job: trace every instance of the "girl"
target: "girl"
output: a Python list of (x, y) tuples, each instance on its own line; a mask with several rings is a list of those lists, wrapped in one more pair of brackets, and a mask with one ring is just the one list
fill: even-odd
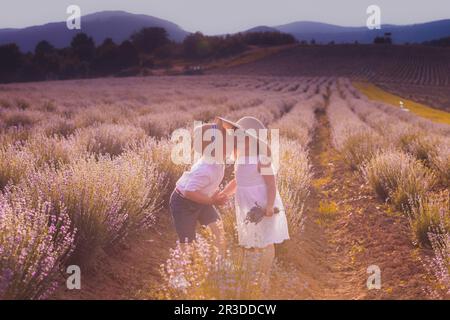
[[(239, 136), (237, 140), (238, 147), (236, 151), (235, 172), (235, 178), (222, 191), (227, 197), (235, 193), (236, 216), (239, 245), (247, 249), (256, 249), (261, 251), (260, 271), (268, 280), (275, 253), (274, 244), (289, 239), (287, 221), (283, 204), (277, 188), (275, 176), (271, 165), (258, 147), (251, 147), (259, 144), (258, 136), (249, 132), (257, 132), (261, 129), (266, 129), (264, 125), (257, 119), (253, 117), (244, 117), (236, 123), (221, 119), (245, 134), (244, 143), (239, 143)], [(249, 211), (262, 211), (264, 215), (262, 220), (252, 222), (247, 219)]]

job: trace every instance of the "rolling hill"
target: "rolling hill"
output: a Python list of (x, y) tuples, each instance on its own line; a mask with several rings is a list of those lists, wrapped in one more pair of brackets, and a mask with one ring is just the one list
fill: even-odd
[(257, 32), (277, 32), (281, 31), (279, 30), (274, 27), (264, 26), (257, 26), (252, 28), (251, 28), (245, 31), (244, 32), (244, 33)]
[(296, 39), (309, 41), (313, 39), (319, 43), (327, 43), (333, 41), (337, 43), (352, 43), (356, 41), (360, 43), (372, 43), (374, 38), (379, 35), (383, 35), (386, 32), (392, 32), (394, 43), (400, 44), (409, 43), (419, 43), (430, 40), (445, 37), (450, 35), (450, 19), (445, 20), (441, 20), (424, 23), (408, 25), (382, 25), (380, 30), (370, 30), (366, 27), (347, 27), (315, 22), (302, 21), (271, 27), (277, 30), (294, 35)]
[[(162, 27), (166, 29), (171, 39), (175, 41), (182, 41), (188, 33), (174, 23), (161, 19), (147, 15), (133, 14), (121, 11), (105, 11), (83, 16), (81, 22), (81, 31), (91, 35), (97, 44), (101, 43), (104, 39), (110, 37), (116, 42), (121, 42), (129, 37), (133, 32), (145, 27)], [(21, 29), (0, 29), (0, 44), (15, 42), (23, 52), (33, 51), (37, 43), (42, 40), (47, 40), (56, 47), (60, 48), (68, 46), (71, 40), (76, 33), (80, 32), (80, 30), (71, 30), (67, 29), (65, 20), (64, 22), (56, 22), (38, 26), (34, 26)]]
[[(332, 41), (336, 43), (352, 43), (356, 41), (360, 43), (372, 43), (374, 38), (378, 35), (382, 35), (386, 32), (392, 32), (394, 43), (400, 44), (405, 43), (419, 43), (450, 36), (450, 19), (410, 25), (382, 25), (381, 30), (370, 30), (365, 27), (348, 27), (309, 21), (299, 21), (287, 24), (275, 26), (257, 26), (242, 32), (254, 32), (277, 31), (291, 34), (299, 40), (309, 41), (313, 39), (318, 43), (328, 43)], [(109, 37), (119, 43), (126, 39), (135, 31), (145, 27), (162, 27), (166, 29), (171, 39), (178, 42), (182, 41), (189, 33), (174, 23), (148, 15), (140, 14), (134, 14), (122, 11), (104, 11), (84, 16), (82, 20), (82, 31), (92, 36), (97, 44), (101, 43), (105, 38)], [(47, 40), (56, 47), (61, 48), (69, 45), (72, 38), (80, 30), (68, 30), (65, 21), (50, 23), (38, 26), (27, 27), (22, 29), (0, 29), (0, 44), (15, 42), (25, 52), (34, 50), (37, 43), (42, 40)]]

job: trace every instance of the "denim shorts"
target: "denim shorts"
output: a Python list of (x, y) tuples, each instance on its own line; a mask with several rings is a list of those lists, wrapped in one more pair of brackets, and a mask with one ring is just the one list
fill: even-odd
[(206, 205), (197, 203), (183, 197), (177, 192), (173, 191), (170, 198), (169, 206), (174, 222), (175, 228), (181, 243), (190, 242), (194, 241), (196, 237), (196, 228), (197, 220), (200, 224), (205, 226), (220, 220), (220, 216), (216, 209), (211, 205)]

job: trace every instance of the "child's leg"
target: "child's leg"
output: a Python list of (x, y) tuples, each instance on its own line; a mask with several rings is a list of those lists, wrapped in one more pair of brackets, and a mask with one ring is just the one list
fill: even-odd
[(202, 207), (182, 197), (174, 191), (170, 198), (169, 205), (170, 211), (172, 215), (174, 225), (179, 238), (179, 240), (183, 247), (187, 246), (186, 243), (190, 243), (194, 241), (196, 235), (195, 231), (198, 217), (199, 213), (202, 209)]
[(223, 224), (220, 218), (218, 211), (212, 206), (208, 205), (203, 207), (203, 210), (199, 214), (199, 221), (203, 226), (207, 226), (211, 231), (213, 235), (214, 244), (218, 249), (220, 255), (225, 257), (226, 249), (225, 236), (223, 228)]

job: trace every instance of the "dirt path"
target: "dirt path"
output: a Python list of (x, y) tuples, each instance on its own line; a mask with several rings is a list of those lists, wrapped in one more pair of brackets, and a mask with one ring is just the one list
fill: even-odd
[[(306, 223), (302, 234), (280, 250), (280, 259), (294, 265), (299, 275), (299, 291), (289, 293), (290, 298), (339, 299), (422, 299), (427, 298), (423, 289), (430, 283), (418, 257), (424, 253), (413, 247), (410, 239), (408, 221), (402, 214), (391, 212), (389, 208), (374, 197), (373, 193), (358, 175), (350, 170), (338, 153), (331, 145), (330, 127), (325, 112), (320, 111), (316, 113), (318, 124), (310, 149), (310, 157), (313, 167), (314, 177), (312, 191), (305, 208)], [(372, 265), (379, 266), (381, 273), (381, 289), (368, 290), (366, 284), (368, 276), (367, 268)]]
[(337, 212), (324, 212), (318, 208), (334, 205), (334, 199), (330, 198), (329, 188), (334, 178), (334, 168), (337, 155), (330, 143), (330, 127), (324, 110), (318, 110), (316, 114), (317, 124), (313, 139), (310, 145), (310, 160), (312, 164), (313, 176), (313, 184), (310, 195), (306, 203), (304, 212), (305, 224), (300, 235), (291, 235), (292, 239), (289, 243), (280, 248), (280, 259), (294, 266), (298, 273), (299, 290), (285, 294), (291, 298), (300, 299), (346, 299), (359, 298), (363, 296), (358, 284), (358, 280), (355, 276), (356, 270), (349, 265), (346, 257), (338, 253), (336, 245), (333, 240), (333, 226), (336, 221)]

